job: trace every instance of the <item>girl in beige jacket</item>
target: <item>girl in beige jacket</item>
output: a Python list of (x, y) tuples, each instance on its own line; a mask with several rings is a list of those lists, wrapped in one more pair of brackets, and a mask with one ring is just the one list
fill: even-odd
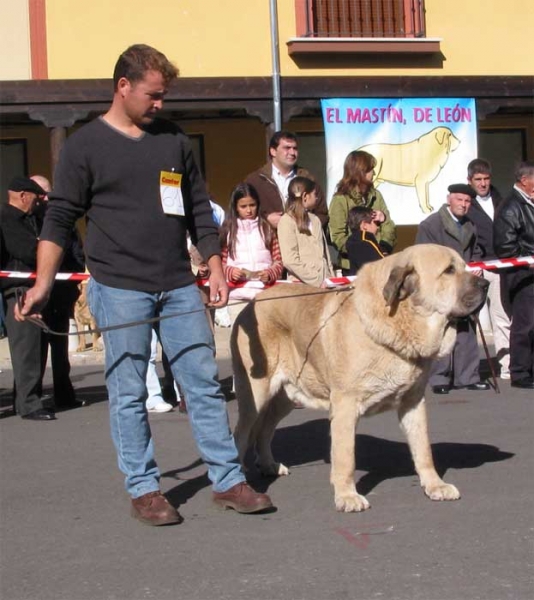
[(319, 218), (310, 212), (316, 204), (316, 185), (314, 181), (304, 177), (296, 177), (290, 182), (285, 214), (281, 218), (278, 225), (278, 235), (283, 264), (289, 274), (289, 279), (298, 280), (316, 287), (324, 287), (325, 279), (333, 276), (333, 269), (327, 249), (326, 241)]

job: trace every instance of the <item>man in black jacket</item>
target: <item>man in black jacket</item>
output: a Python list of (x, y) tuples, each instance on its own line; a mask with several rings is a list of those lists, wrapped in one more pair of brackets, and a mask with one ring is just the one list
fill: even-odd
[[(502, 198), (499, 192), (491, 183), (491, 166), (489, 162), (483, 159), (477, 158), (470, 162), (467, 169), (467, 180), (477, 195), (472, 201), (467, 216), (475, 225), (477, 230), (477, 241), (481, 254), (481, 260), (493, 260), (497, 258), (494, 250), (493, 231), (493, 222)], [(493, 336), (494, 347), (500, 366), (500, 377), (504, 379), (510, 379), (509, 364), (509, 352), (510, 320), (503, 307), (501, 296), (501, 277), (498, 271), (485, 270), (482, 275), (489, 283), (487, 303)]]
[[(28, 322), (19, 322), (14, 317), (14, 308), (17, 302), (17, 296), (25, 293), (33, 286), (33, 281), (29, 279), (1, 278), (2, 294), (6, 315), (6, 324), (15, 386), (15, 410), (24, 419), (43, 421), (55, 420), (55, 413), (43, 407), (42, 394), (42, 382), (46, 361), (46, 337), (38, 327)], [(8, 203), (0, 206), (0, 269), (10, 271), (35, 272), (37, 255), (37, 244), (40, 227), (39, 221), (34, 214), (39, 198), (46, 193), (37, 183), (25, 177), (15, 177), (8, 186)]]
[[(534, 265), (508, 269), (505, 275), (505, 287), (509, 295), (512, 317), (510, 340), (510, 369), (512, 386), (527, 389), (534, 389)], [(494, 222), (494, 245), (497, 256), (501, 258), (514, 258), (534, 255), (534, 160), (521, 163), (515, 171), (515, 184), (511, 193), (503, 203)]]
[[(69, 320), (74, 317), (74, 305), (79, 296), (78, 285), (76, 281), (69, 280), (65, 281), (56, 281), (52, 289), (45, 315), (45, 320), (52, 331), (59, 332), (66, 335), (55, 335), (51, 334), (46, 336), (50, 350), (54, 395), (54, 404), (57, 410), (77, 408), (85, 405), (85, 401), (77, 399), (75, 391), (70, 378), (70, 364), (68, 348), (69, 343), (67, 334), (69, 330)], [(85, 263), (81, 241), (75, 227), (71, 234), (60, 269), (64, 273), (84, 272), (85, 268)], [(48, 203), (48, 195), (52, 190), (50, 181), (42, 175), (34, 175), (29, 178), (36, 182), (47, 194), (40, 199), (43, 203), (43, 217)]]

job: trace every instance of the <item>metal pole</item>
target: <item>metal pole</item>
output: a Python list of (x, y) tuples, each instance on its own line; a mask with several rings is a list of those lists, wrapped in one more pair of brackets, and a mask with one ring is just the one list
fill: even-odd
[(478, 314), (473, 316), (475, 324), (475, 332), (477, 325), (479, 331), (484, 350), (490, 369), (494, 385), (495, 393), (500, 394), (500, 390), (497, 379), (492, 359), (491, 359), (490, 355), (485, 338), (482, 327), (479, 320)]
[(273, 98), (274, 130), (278, 131), (282, 129), (281, 110), (280, 76), (278, 29), (277, 6), (277, 0), (270, 0), (270, 18), (271, 40), (272, 68)]

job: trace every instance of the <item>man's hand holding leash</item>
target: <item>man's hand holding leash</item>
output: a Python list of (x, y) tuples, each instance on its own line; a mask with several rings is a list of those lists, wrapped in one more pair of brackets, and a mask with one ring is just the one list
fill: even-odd
[(47, 241), (40, 241), (38, 246), (37, 259), (38, 264), (36, 284), (21, 295), (14, 309), (15, 319), (22, 322), (28, 318), (42, 318), (41, 311), (47, 304), (54, 281), (57, 272), (61, 263), (63, 255), (63, 249), (55, 243)]

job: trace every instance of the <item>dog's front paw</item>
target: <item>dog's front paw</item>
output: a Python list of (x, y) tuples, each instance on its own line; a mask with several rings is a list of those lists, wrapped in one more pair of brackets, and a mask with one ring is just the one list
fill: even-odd
[(287, 476), (291, 473), (288, 467), (281, 463), (274, 462), (268, 465), (258, 465), (259, 470), (263, 476), (270, 477)]
[(455, 500), (460, 499), (460, 492), (454, 485), (441, 482), (442, 483), (426, 486), (424, 489), (425, 493), (431, 500), (440, 501)]
[(335, 502), (336, 510), (343, 512), (360, 512), (370, 508), (370, 504), (365, 497), (354, 492), (352, 493), (336, 495), (335, 498)]

